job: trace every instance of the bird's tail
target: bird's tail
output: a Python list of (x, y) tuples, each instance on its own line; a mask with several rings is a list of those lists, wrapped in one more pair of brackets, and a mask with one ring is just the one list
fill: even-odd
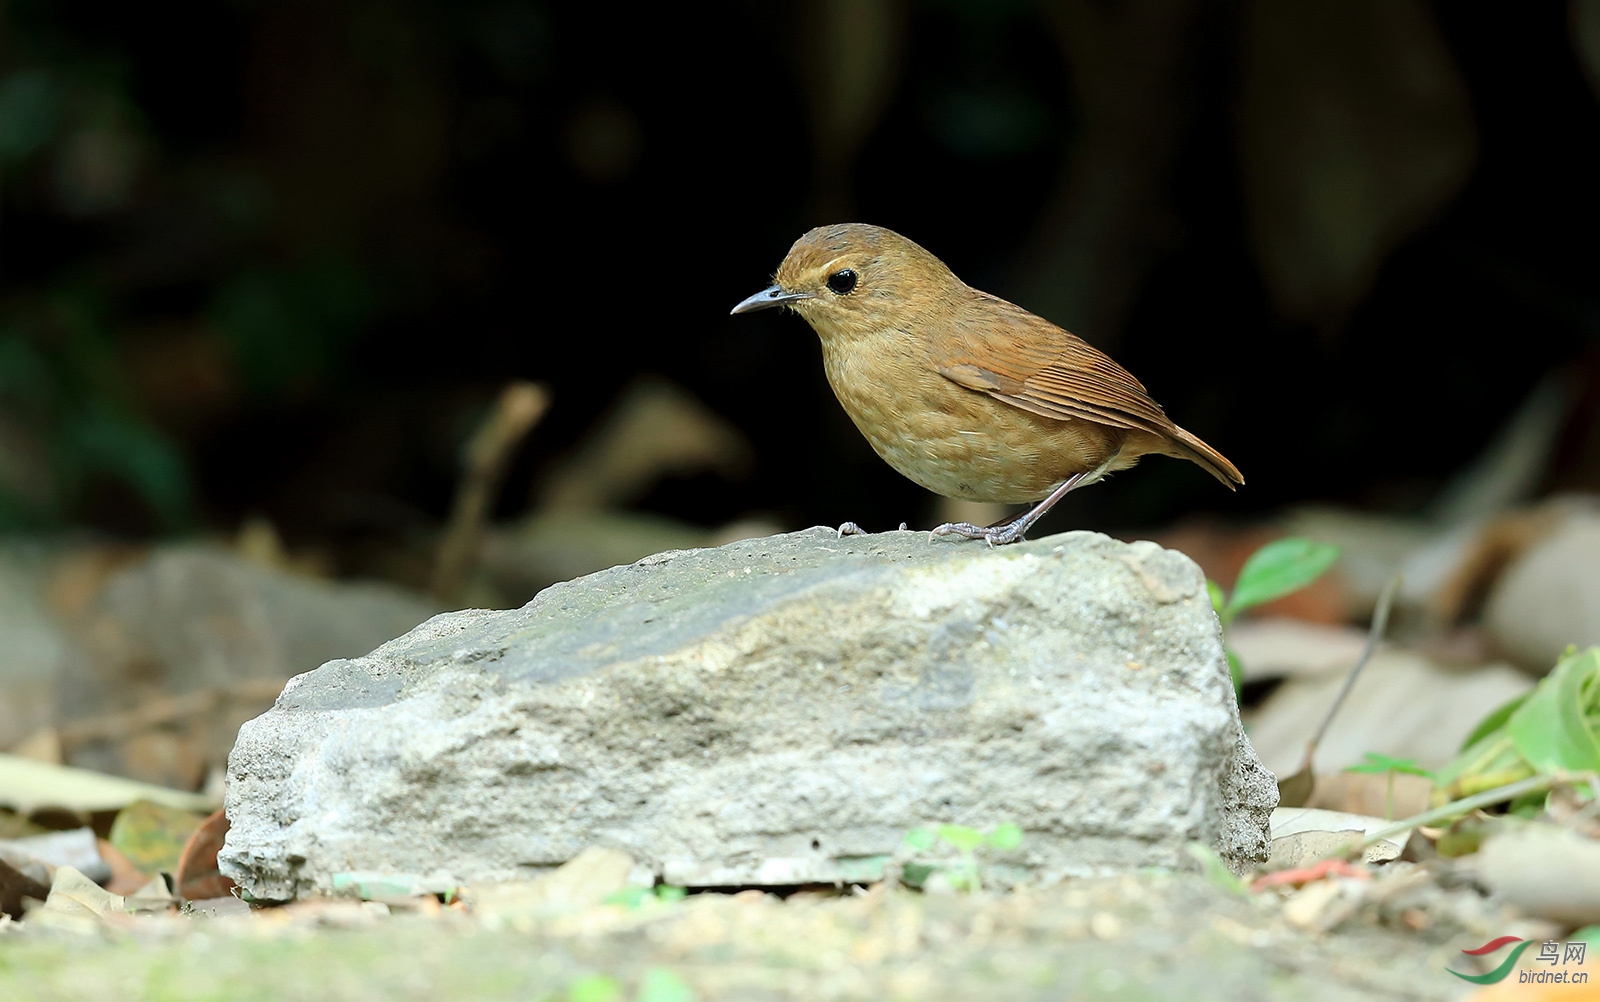
[(1236, 467), (1218, 451), (1193, 434), (1174, 425), (1168, 441), (1174, 446), (1172, 455), (1192, 461), (1203, 468), (1231, 490), (1235, 490), (1244, 484), (1244, 479)]

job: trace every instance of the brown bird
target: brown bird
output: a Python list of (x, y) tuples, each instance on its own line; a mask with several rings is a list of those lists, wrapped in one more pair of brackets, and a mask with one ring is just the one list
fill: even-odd
[[(946, 497), (1002, 503), (1038, 502), (1023, 514), (988, 527), (949, 522), (932, 530), (935, 535), (957, 534), (997, 545), (1016, 541), (1066, 493), (1133, 465), (1145, 454), (1156, 453), (1193, 461), (1233, 490), (1244, 481), (1238, 470), (1223, 455), (1170, 420), (1137, 379), (1087, 342), (1014, 304), (966, 285), (937, 257), (905, 237), (882, 227), (853, 223), (814, 228), (795, 242), (776, 272), (775, 284), (733, 307), (734, 315), (781, 305), (802, 315), (820, 337), (827, 377), (842, 406), (879, 455), (897, 471), (927, 489)], [(840, 534), (861, 531), (847, 522)]]

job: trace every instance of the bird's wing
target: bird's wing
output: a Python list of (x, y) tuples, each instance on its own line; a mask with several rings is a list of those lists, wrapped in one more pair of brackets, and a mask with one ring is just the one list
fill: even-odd
[(970, 322), (958, 324), (941, 334), (931, 347), (937, 371), (955, 383), (1042, 416), (1063, 420), (1080, 419), (1116, 427), (1142, 430), (1165, 436), (1173, 433), (1174, 425), (1135, 377), (1083, 340), (1009, 302), (977, 292), (979, 309), (968, 315)]

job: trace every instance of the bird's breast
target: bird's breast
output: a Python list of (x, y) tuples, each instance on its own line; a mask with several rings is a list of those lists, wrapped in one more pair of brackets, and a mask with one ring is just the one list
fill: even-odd
[(939, 374), (922, 344), (898, 331), (841, 343), (823, 342), (826, 375), (842, 406), (881, 458), (903, 475), (927, 489), (947, 497), (1007, 503), (1035, 502), (1069, 474), (1098, 465), (1094, 455), (1104, 453), (1103, 430), (1085, 423), (1043, 419), (953, 383)]

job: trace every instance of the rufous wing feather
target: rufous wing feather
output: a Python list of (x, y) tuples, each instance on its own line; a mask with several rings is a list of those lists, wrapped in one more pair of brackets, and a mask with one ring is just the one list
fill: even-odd
[(1006, 301), (974, 290), (972, 306), (980, 322), (957, 325), (932, 348), (937, 371), (954, 382), (1040, 416), (1062, 420), (1082, 420), (1156, 435), (1171, 447), (1170, 454), (1194, 461), (1231, 489), (1245, 482), (1236, 467), (1219, 452), (1173, 422), (1137, 379), (1106, 355), (1073, 334)]

